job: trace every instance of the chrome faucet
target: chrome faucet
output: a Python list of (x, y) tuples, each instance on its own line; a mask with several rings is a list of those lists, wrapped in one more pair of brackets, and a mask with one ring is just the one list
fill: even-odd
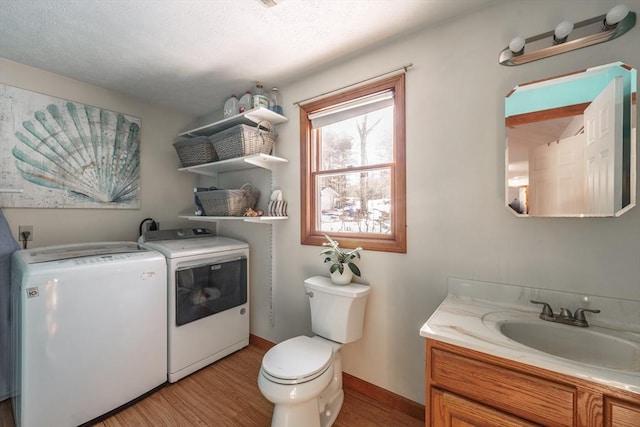
[(600, 313), (600, 310), (595, 310), (584, 308), (579, 308), (575, 310), (575, 314), (572, 315), (571, 311), (566, 308), (561, 308), (559, 315), (554, 315), (552, 308), (548, 303), (534, 300), (530, 300), (531, 303), (544, 305), (542, 311), (539, 317), (543, 320), (555, 322), (575, 326), (584, 327), (588, 327), (589, 325), (585, 317), (584, 312), (596, 313)]

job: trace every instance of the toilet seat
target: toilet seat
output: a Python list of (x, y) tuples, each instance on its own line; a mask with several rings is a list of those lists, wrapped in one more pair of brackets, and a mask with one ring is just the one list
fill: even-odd
[(313, 380), (323, 374), (330, 366), (333, 360), (333, 349), (330, 344), (304, 336), (298, 336), (278, 344), (267, 352), (263, 358), (261, 370), (264, 376), (271, 381), (280, 384), (299, 384)]

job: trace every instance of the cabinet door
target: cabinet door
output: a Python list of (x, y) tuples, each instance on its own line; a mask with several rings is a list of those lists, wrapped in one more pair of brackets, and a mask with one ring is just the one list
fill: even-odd
[(448, 392), (444, 392), (434, 388), (431, 393), (432, 416), (431, 427), (529, 427), (538, 426), (538, 424), (534, 424), (483, 405)]
[(640, 398), (638, 404), (605, 397), (605, 402), (604, 406), (605, 410), (605, 417), (604, 427), (636, 427), (640, 426)]
[(427, 372), (430, 376), (430, 385), (445, 389), (455, 394), (500, 410), (506, 413), (550, 427), (572, 427), (576, 403), (575, 388), (536, 375), (514, 370), (496, 363), (490, 363), (433, 347)]

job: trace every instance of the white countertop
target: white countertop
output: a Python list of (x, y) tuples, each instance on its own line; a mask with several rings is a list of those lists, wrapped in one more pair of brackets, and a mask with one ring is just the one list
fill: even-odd
[(548, 302), (556, 314), (562, 306), (574, 310), (578, 307), (600, 309), (602, 313), (587, 316), (591, 328), (605, 333), (622, 334), (626, 339), (640, 344), (640, 301), (623, 300), (539, 289), (450, 278), (449, 283), (449, 294), (420, 330), (421, 336), (527, 364), (640, 394), (640, 359), (631, 370), (618, 370), (576, 362), (533, 349), (508, 338), (498, 331), (501, 320), (514, 321), (546, 321), (538, 319), (542, 307), (529, 303), (530, 299)]

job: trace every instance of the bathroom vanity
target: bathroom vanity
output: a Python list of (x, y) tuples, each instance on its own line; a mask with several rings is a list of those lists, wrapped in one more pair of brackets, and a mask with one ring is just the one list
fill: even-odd
[[(435, 427), (446, 426), (527, 426), (640, 427), (640, 302), (582, 295), (490, 283), (450, 279), (448, 296), (419, 332), (426, 340), (426, 425)], [(548, 301), (556, 312), (561, 307), (599, 309), (599, 314), (586, 314), (590, 327), (569, 326), (539, 319), (540, 306), (530, 303), (530, 299)], [(542, 347), (549, 340), (551, 348)]]

